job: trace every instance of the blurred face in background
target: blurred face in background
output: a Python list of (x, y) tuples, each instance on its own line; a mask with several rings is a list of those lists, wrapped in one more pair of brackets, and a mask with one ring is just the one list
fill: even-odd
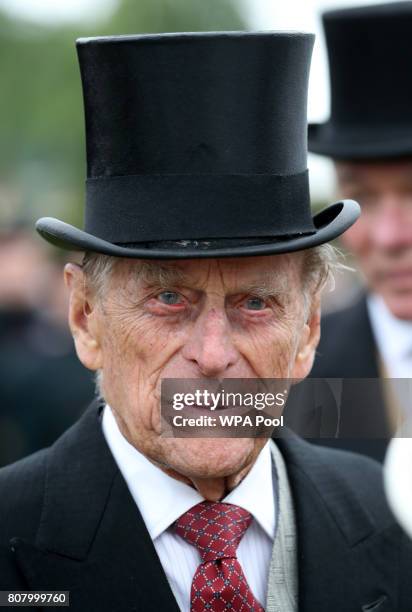
[(343, 244), (356, 258), (370, 290), (381, 295), (392, 314), (401, 319), (412, 320), (412, 158), (384, 161), (340, 161), (335, 163), (337, 174), (338, 186), (341, 197), (357, 200), (361, 206), (362, 213), (359, 219), (341, 238)]
[(67, 314), (68, 298), (62, 278), (62, 264), (52, 256), (51, 250), (41, 242), (31, 228), (0, 231), (0, 311), (41, 313), (42, 318), (46, 317), (66, 327), (67, 323)]
[(31, 309), (37, 304), (39, 280), (47, 264), (46, 250), (33, 235), (31, 231), (23, 230), (5, 232), (0, 235), (0, 307), (12, 310)]

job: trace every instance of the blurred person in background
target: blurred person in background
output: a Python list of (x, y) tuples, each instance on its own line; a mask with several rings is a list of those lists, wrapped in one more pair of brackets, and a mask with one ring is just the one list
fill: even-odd
[(366, 289), (356, 302), (323, 318), (321, 339), (311, 377), (343, 378), (339, 440), (329, 443), (364, 452), (382, 461), (389, 437), (395, 432), (402, 418), (401, 395), (405, 390), (405, 381), (395, 379), (412, 377), (412, 44), (412, 2), (396, 2), (325, 12), (323, 18), (329, 61), (332, 107), (329, 122), (309, 125), (309, 150), (333, 158), (335, 165), (339, 196), (358, 200), (363, 213), (357, 223), (341, 237), (342, 244), (353, 254), (365, 280)]
[[(68, 295), (61, 278), (62, 264), (33, 234), (32, 230), (23, 223), (16, 223), (0, 232), (0, 465), (5, 465), (54, 442), (59, 435), (75, 421), (93, 397), (94, 385), (89, 371), (80, 364), (76, 356), (73, 342), (67, 323)], [(61, 392), (65, 388), (61, 409), (55, 410), (55, 399)], [(71, 384), (66, 386), (67, 379)]]

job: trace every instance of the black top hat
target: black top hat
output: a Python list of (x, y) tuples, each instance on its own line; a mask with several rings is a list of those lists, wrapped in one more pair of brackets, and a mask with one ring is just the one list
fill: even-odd
[(310, 247), (334, 238), (352, 224), (359, 214), (357, 203), (349, 201), (336, 203), (311, 219), (307, 170), (307, 137), (306, 110), (307, 84), (313, 36), (299, 33), (263, 33), (221, 32), (129, 36), (82, 39), (77, 42), (84, 92), (88, 170), (86, 211), (84, 231), (55, 219), (43, 218), (37, 222), (37, 230), (48, 241), (68, 249), (87, 250), (118, 256), (146, 258), (180, 258), (254, 255), (287, 252)]
[(349, 159), (366, 159), (398, 157), (412, 154), (412, 2), (397, 2), (328, 12), (322, 16), (328, 51), (331, 86), (331, 117), (327, 123), (309, 125), (309, 150), (315, 153), (325, 154), (334, 158)]

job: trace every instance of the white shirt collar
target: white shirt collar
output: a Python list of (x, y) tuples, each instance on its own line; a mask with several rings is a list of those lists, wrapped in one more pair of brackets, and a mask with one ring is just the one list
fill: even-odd
[[(205, 499), (195, 489), (169, 476), (153, 464), (126, 440), (119, 429), (110, 407), (106, 405), (104, 410), (102, 424), (104, 435), (116, 462), (139, 509), (150, 535), (153, 540), (163, 533), (175, 520), (192, 507)], [(270, 538), (274, 540), (275, 530), (275, 505), (272, 472), (272, 459), (269, 441), (262, 450), (250, 471), (238, 486), (225, 497), (223, 501), (238, 505), (249, 511)]]
[(389, 364), (394, 360), (412, 357), (412, 321), (407, 321), (398, 319), (390, 312), (381, 296), (373, 294), (368, 296), (367, 305), (373, 331), (378, 348), (385, 362)]

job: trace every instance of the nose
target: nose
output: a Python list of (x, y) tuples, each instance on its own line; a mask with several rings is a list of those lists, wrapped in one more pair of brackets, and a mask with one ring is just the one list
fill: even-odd
[(201, 375), (205, 377), (218, 378), (227, 375), (231, 367), (235, 365), (239, 358), (237, 350), (232, 341), (230, 324), (223, 309), (211, 308), (210, 310), (200, 315), (196, 321), (191, 335), (183, 350), (183, 356), (194, 364)]
[(371, 225), (371, 237), (374, 243), (378, 248), (386, 250), (395, 250), (412, 246), (412, 228), (411, 215), (405, 215), (403, 207), (393, 200), (388, 200), (381, 206), (378, 214), (376, 214)]

